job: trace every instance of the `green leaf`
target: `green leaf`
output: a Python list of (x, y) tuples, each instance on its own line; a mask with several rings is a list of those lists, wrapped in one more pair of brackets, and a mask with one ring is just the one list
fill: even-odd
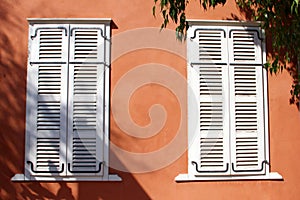
[[(297, 62), (297, 58), (300, 58), (300, 15), (299, 0), (291, 0), (287, 1), (279, 0), (235, 0), (242, 13), (247, 17), (247, 20), (251, 20), (262, 21), (262, 28), (264, 28), (266, 32), (266, 38), (268, 38), (267, 42), (270, 42), (270, 46), (272, 46), (272, 51), (267, 52), (272, 54), (268, 55), (271, 59), (263, 66), (272, 74), (276, 74), (287, 69), (296, 84), (292, 85), (292, 98), (297, 100), (299, 103), (300, 93), (299, 78), (296, 73), (300, 67)], [(169, 23), (169, 18), (177, 24), (176, 33), (177, 38), (181, 40), (185, 38), (188, 25), (185, 14), (186, 8), (189, 2), (188, 0), (154, 0), (154, 5), (151, 12), (155, 18), (156, 7), (155, 6), (158, 1), (160, 4), (160, 14), (163, 19), (161, 26), (162, 29), (167, 27)], [(208, 8), (213, 8), (219, 5), (224, 5), (227, 0), (199, 0), (200, 6), (207, 12)]]

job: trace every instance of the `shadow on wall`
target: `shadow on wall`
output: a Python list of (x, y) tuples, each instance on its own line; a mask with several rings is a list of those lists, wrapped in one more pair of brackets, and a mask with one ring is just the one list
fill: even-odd
[[(277, 4), (281, 6), (285, 6), (286, 12), (286, 17), (276, 18), (280, 19), (281, 27), (275, 26), (279, 23), (278, 19), (275, 25), (276, 20), (270, 19), (270, 24), (272, 24), (272, 28), (274, 32), (285, 30), (286, 36), (290, 42), (290, 44), (295, 43), (299, 44), (299, 34), (298, 30), (299, 24), (293, 23), (293, 18), (288, 14), (290, 9), (290, 4), (284, 2), (278, 1), (273, 1), (272, 3), (273, 5)], [(278, 55), (280, 65), (285, 65), (285, 59), (287, 47), (286, 48), (282, 48), (281, 52), (274, 52), (274, 49), (272, 45), (273, 41), (272, 38), (277, 37), (272, 34), (271, 29), (266, 29), (266, 38), (267, 60), (271, 61), (275, 59), (275, 55)], [(287, 64), (286, 69), (293, 81), (289, 84), (292, 84), (290, 88), (292, 91), (293, 87), (298, 87), (300, 75), (300, 66), (298, 66), (298, 71), (296, 66), (300, 64), (299, 58), (293, 58), (289, 64)], [(253, 21), (253, 17), (257, 10), (245, 6), (244, 8), (238, 7), (240, 12), (245, 18), (246, 20)], [(289, 103), (297, 106), (298, 110), (300, 109), (300, 93), (296, 96), (290, 96)], [(245, 20), (241, 19), (236, 15), (231, 13), (231, 17), (226, 20)], [(270, 74), (275, 75), (284, 70), (279, 68), (277, 73)], [(285, 8), (282, 8), (283, 13)], [(286, 41), (288, 40), (280, 39)], [(275, 13), (278, 14), (279, 12)]]
[(51, 183), (45, 182), (31, 182), (17, 183), (10, 180), (15, 174), (24, 173), (25, 137), (26, 89), (27, 51), (28, 25), (25, 17), (19, 14), (19, 10), (15, 9), (18, 0), (12, 1), (4, 0), (0, 2), (0, 22), (1, 26), (0, 35), (0, 127), (0, 172), (0, 199), (81, 199), (121, 199), (125, 198), (150, 199), (143, 189), (131, 174), (120, 172), (112, 172), (120, 175), (124, 180), (118, 183), (110, 182), (76, 182), (72, 183), (60, 182)]

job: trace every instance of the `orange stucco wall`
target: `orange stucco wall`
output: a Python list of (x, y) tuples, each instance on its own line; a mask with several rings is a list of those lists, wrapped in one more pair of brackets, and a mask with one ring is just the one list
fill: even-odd
[[(121, 37), (122, 45), (134, 45), (132, 39), (127, 40), (122, 34), (137, 28), (154, 27), (159, 27), (161, 22), (160, 16), (155, 19), (152, 15), (153, 0), (144, 1), (136, 0), (127, 1), (123, 0), (57, 0), (53, 1), (41, 0), (0, 0), (0, 155), (0, 199), (151, 199), (276, 199), (300, 199), (300, 162), (299, 158), (300, 146), (300, 115), (296, 106), (289, 104), (291, 79), (287, 73), (276, 76), (269, 76), (270, 157), (271, 163), (271, 171), (277, 171), (284, 177), (284, 181), (223, 181), (175, 183), (174, 179), (178, 174), (187, 172), (187, 153), (183, 152), (172, 162), (160, 169), (144, 173), (128, 173), (111, 168), (111, 173), (116, 173), (123, 178), (123, 182), (34, 182), (18, 183), (9, 181), (14, 174), (23, 173), (24, 167), (26, 82), (28, 26), (26, 18), (112, 18), (114, 24), (112, 28), (112, 52), (117, 51), (121, 44), (114, 42), (114, 37)], [(138, 87), (130, 97), (128, 102), (129, 112), (133, 122), (140, 126), (146, 126), (156, 121), (148, 113), (152, 105), (158, 104), (164, 106), (165, 122), (156, 135), (145, 139), (129, 136), (119, 125), (112, 113), (110, 130), (111, 143), (130, 152), (139, 153), (153, 152), (161, 149), (172, 141), (181, 123), (184, 134), (180, 144), (186, 145), (186, 113), (187, 105), (181, 103), (177, 96), (186, 96), (186, 85), (173, 90), (166, 86), (176, 80), (171, 77), (164, 76), (168, 81), (163, 85), (153, 83)], [(163, 43), (168, 46), (167, 50), (155, 48), (133, 49), (112, 60), (111, 73), (111, 91), (113, 96), (120, 81), (126, 80), (122, 84), (136, 84), (127, 79), (125, 75), (138, 67), (151, 63), (157, 63), (170, 68), (177, 73), (178, 79), (186, 79), (186, 61), (176, 53), (169, 52), (174, 44), (180, 53), (185, 52), (185, 44), (179, 44), (171, 37)], [(229, 0), (224, 7), (218, 7), (214, 10), (207, 12), (201, 10), (198, 1), (191, 1), (187, 11), (188, 18), (195, 19), (245, 19), (236, 6), (233, 0)], [(149, 81), (164, 78), (154, 72), (142, 76)], [(112, 100), (112, 111), (118, 115), (118, 107), (122, 102)], [(148, 41), (147, 37), (141, 35), (138, 41)], [(157, 113), (153, 110), (154, 116), (162, 117)], [(171, 23), (170, 28), (175, 28)], [(161, 154), (160, 159), (165, 159)]]

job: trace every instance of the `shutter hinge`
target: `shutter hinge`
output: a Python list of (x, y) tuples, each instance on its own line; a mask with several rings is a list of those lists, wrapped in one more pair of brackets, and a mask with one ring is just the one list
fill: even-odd
[(259, 172), (263, 171), (264, 167), (264, 166), (269, 165), (270, 165), (268, 161), (267, 160), (263, 160), (265, 161), (262, 161), (261, 165), (261, 169), (247, 170), (240, 170), (234, 169), (234, 163), (232, 163), (232, 170), (235, 172)]
[(100, 162), (99, 164), (99, 168), (93, 171), (79, 170), (73, 170), (71, 169), (71, 165), (72, 164), (68, 163), (68, 171), (72, 173), (99, 173), (101, 171), (102, 167), (102, 164), (105, 162)]
[(35, 29), (34, 35), (29, 36), (32, 38), (30, 39), (32, 39), (36, 37), (37, 35), (38, 30), (43, 29), (64, 29), (65, 31), (65, 36), (67, 36), (67, 28), (62, 26), (57, 26), (59, 27), (40, 27)]
[(43, 61), (45, 62), (30, 62), (30, 65), (37, 64), (68, 64), (65, 62), (47, 62)]
[(27, 164), (30, 165), (31, 171), (35, 173), (62, 173), (64, 170), (64, 164), (62, 164), (61, 169), (62, 170), (54, 171), (50, 170), (44, 171), (40, 171), (34, 170), (34, 167), (32, 162), (31, 161), (27, 161)]
[(229, 163), (226, 163), (226, 167), (225, 170), (199, 170), (198, 167), (198, 163), (194, 161), (190, 162), (194, 165), (195, 165), (195, 168), (198, 173), (224, 173), (228, 171), (229, 169)]
[[(258, 39), (262, 41), (264, 40), (260, 35), (258, 30), (254, 29), (245, 29), (246, 31), (250, 31), (258, 33), (257, 34)], [(232, 32), (235, 31), (242, 31), (239, 29), (231, 29), (229, 32), (229, 38), (231, 38)]]
[(71, 37), (73, 34), (73, 30), (76, 29), (80, 29), (95, 30), (100, 30), (100, 34), (102, 38), (103, 37), (105, 40), (110, 41), (110, 39), (109, 39), (105, 36), (102, 28), (94, 27), (73, 27), (70, 32)]
[(225, 65), (228, 63), (208, 63), (202, 62), (204, 63), (200, 62), (202, 63), (198, 62), (191, 62), (190, 65), (192, 67), (194, 67), (194, 65)]
[(226, 38), (226, 33), (224, 29), (217, 29), (203, 28), (198, 28), (194, 30), (193, 38), (192, 36), (191, 39), (195, 39), (196, 37), (196, 31), (206, 30), (211, 31), (222, 31), (224, 34), (224, 38)]

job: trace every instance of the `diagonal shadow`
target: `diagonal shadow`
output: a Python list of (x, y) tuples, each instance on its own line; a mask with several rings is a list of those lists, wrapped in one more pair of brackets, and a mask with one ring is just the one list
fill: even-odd
[(1, 25), (0, 38), (0, 134), (0, 171), (0, 199), (73, 199), (77, 198), (82, 199), (122, 199), (121, 194), (130, 194), (139, 199), (149, 199), (148, 195), (131, 174), (127, 173), (116, 172), (123, 178), (123, 182), (119, 183), (109, 182), (75, 182), (71, 183), (65, 182), (12, 182), (10, 179), (16, 174), (24, 173), (25, 125), (26, 102), (27, 52), (28, 25), (26, 19), (20, 16), (17, 10), (13, 9), (18, 0), (13, 1), (0, 1), (0, 21)]

